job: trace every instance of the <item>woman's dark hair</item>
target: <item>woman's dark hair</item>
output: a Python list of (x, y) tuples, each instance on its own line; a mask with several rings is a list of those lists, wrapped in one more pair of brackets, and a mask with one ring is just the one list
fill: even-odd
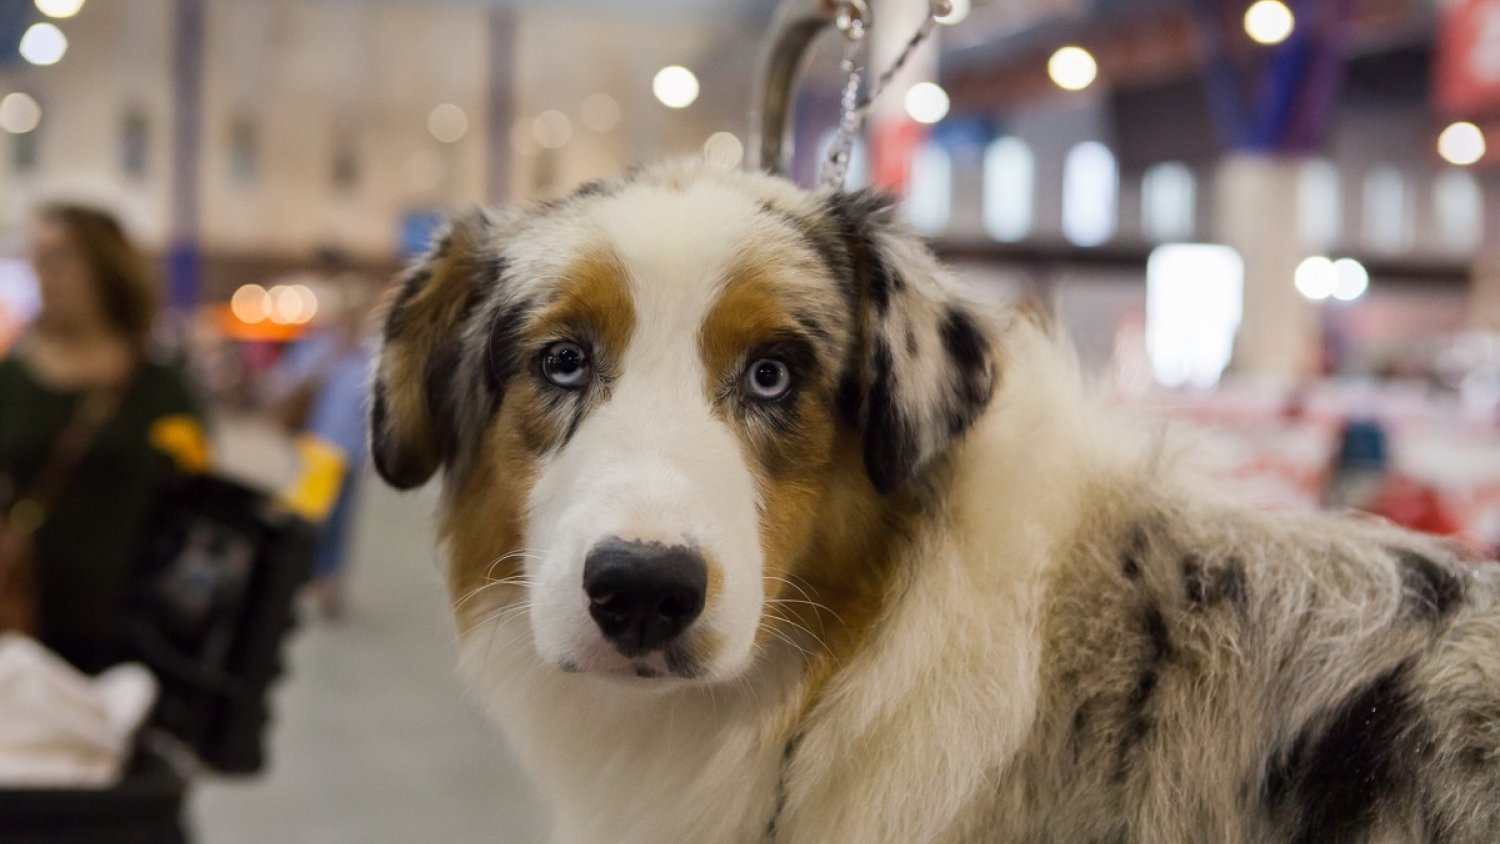
[(38, 218), (62, 225), (88, 267), (106, 321), (137, 348), (145, 349), (160, 306), (160, 294), (146, 259), (130, 240), (115, 217), (104, 210), (73, 204), (55, 204), (42, 207)]

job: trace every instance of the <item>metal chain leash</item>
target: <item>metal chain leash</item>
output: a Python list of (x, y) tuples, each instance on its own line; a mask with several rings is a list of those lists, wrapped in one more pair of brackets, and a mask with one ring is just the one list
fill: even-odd
[(903, 69), (918, 46), (930, 37), (937, 24), (937, 19), (951, 13), (950, 0), (929, 0), (927, 16), (888, 69), (879, 76), (866, 96), (860, 97), (859, 90), (864, 70), (859, 61), (867, 43), (869, 16), (864, 0), (843, 0), (834, 22), (845, 38), (845, 47), (839, 70), (847, 76), (840, 98), (840, 119), (821, 174), (823, 188), (838, 190), (844, 187), (855, 140), (862, 128), (868, 111), (896, 75)]

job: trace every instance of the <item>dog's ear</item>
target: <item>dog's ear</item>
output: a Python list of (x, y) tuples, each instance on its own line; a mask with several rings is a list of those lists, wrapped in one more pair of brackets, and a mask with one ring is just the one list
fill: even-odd
[(856, 350), (842, 377), (839, 400), (842, 412), (862, 431), (866, 468), (875, 488), (884, 495), (919, 474), (963, 435), (990, 402), (999, 374), (993, 341), (971, 303), (966, 301), (918, 238), (897, 219), (893, 201), (874, 193), (836, 193), (827, 200), (848, 256), (849, 296), (858, 318)]
[(495, 222), (485, 212), (475, 211), (451, 221), (427, 254), (413, 263), (402, 276), (384, 320), (381, 350), (376, 364), (370, 405), (369, 432), (373, 463), (380, 476), (397, 489), (411, 489), (429, 480), (443, 463), (452, 461), (459, 448), (464, 408), (476, 397), (464, 394), (483, 390), (484, 384), (465, 384), (463, 330), (488, 285), (498, 280), (502, 268)]

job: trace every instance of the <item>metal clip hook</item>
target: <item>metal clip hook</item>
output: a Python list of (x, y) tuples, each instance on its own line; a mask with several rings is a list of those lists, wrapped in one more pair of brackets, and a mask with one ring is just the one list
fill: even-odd
[(868, 28), (869, 16), (869, 9), (864, 0), (839, 0), (837, 10), (834, 16), (834, 25), (850, 40), (859, 40), (863, 38)]

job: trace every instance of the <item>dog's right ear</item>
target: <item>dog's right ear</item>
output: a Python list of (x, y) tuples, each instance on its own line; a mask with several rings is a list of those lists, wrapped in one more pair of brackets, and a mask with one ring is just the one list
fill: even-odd
[(463, 326), (480, 299), (485, 285), (498, 279), (501, 265), (495, 221), (480, 210), (452, 220), (427, 254), (413, 263), (403, 275), (385, 318), (381, 348), (373, 380), (369, 421), (370, 446), (374, 465), (380, 476), (397, 489), (412, 489), (424, 483), (457, 453), (462, 432), (458, 421)]

